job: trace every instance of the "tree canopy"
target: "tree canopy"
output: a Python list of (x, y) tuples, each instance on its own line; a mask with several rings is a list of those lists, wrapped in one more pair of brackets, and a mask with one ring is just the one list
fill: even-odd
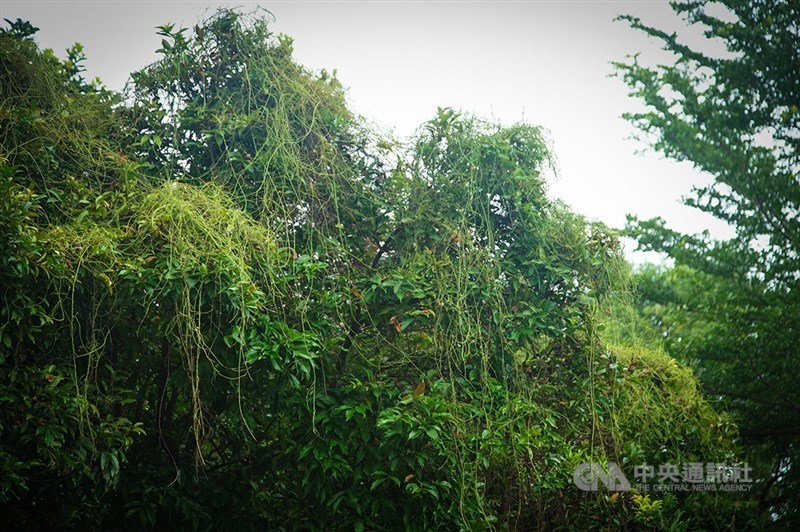
[(725, 527), (751, 503), (723, 494), (584, 493), (573, 486), (574, 467), (586, 462), (633, 464), (738, 460), (734, 424), (704, 401), (694, 375), (655, 346), (618, 332), (631, 277), (614, 233), (547, 198), (544, 175), (553, 158), (543, 129), (525, 124), (504, 127), (443, 108), (406, 145), (380, 137), (347, 108), (341, 84), (326, 72), (310, 72), (292, 60), (292, 39), (271, 33), (266, 19), (223, 9), (190, 30), (161, 26), (160, 60), (132, 75), (126, 92), (118, 96), (82, 78), (79, 47), (64, 62), (34, 43), (35, 28), (18, 20), (0, 33), (0, 281), (3, 287), (0, 332), (0, 517), (7, 526), (112, 528), (172, 526), (242, 529), (405, 529)]
[(739, 421), (748, 458), (758, 465), (758, 501), (761, 511), (783, 528), (800, 524), (800, 476), (797, 442), (800, 435), (800, 395), (794, 378), (800, 368), (800, 330), (796, 324), (800, 311), (800, 82), (800, 5), (795, 1), (756, 1), (726, 0), (714, 3), (699, 0), (672, 4), (675, 11), (702, 29), (709, 42), (725, 45), (723, 53), (711, 54), (710, 47), (682, 45), (681, 37), (646, 25), (633, 17), (622, 17), (634, 27), (657, 39), (676, 58), (674, 63), (653, 67), (642, 64), (637, 57), (617, 65), (619, 74), (648, 109), (627, 116), (665, 156), (689, 162), (714, 177), (710, 186), (694, 189), (684, 202), (731, 224), (737, 235), (728, 241), (714, 241), (706, 235), (684, 235), (665, 226), (662, 220), (631, 220), (629, 228), (644, 249), (662, 251), (674, 259), (676, 267), (665, 271), (649, 268), (641, 272), (641, 309), (663, 332), (669, 353), (696, 366), (708, 393), (721, 399)]

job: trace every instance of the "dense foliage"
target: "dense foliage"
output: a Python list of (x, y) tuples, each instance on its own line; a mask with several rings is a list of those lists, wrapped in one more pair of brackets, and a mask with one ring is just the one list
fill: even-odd
[(0, 353), (0, 519), (12, 527), (150, 528), (173, 525), (239, 529), (297, 529), (672, 528), (729, 526), (738, 511), (735, 499), (709, 494), (584, 493), (572, 484), (575, 465), (591, 461), (625, 464), (735, 460), (734, 427), (701, 398), (694, 376), (660, 351), (605, 328), (625, 300), (629, 275), (615, 236), (546, 198), (543, 176), (552, 159), (542, 130), (523, 124), (503, 128), (441, 108), (406, 147), (380, 138), (346, 109), (341, 85), (326, 73), (310, 73), (292, 61), (292, 40), (271, 34), (266, 21), (224, 10), (189, 31), (164, 25), (160, 60), (134, 75), (122, 98), (80, 77), (80, 48), (64, 63), (34, 44), (32, 27), (18, 21), (0, 34), (0, 273), (3, 289)]
[(663, 251), (675, 260), (676, 268), (667, 270), (648, 268), (641, 273), (641, 309), (664, 334), (667, 352), (695, 366), (708, 393), (721, 399), (740, 424), (743, 445), (759, 479), (753, 495), (761, 513), (777, 527), (796, 528), (800, 523), (800, 448), (800, 389), (794, 379), (800, 369), (800, 329), (796, 323), (800, 313), (800, 58), (800, 5), (795, 1), (759, 1), (727, 0), (720, 2), (692, 1), (673, 4), (674, 10), (702, 29), (709, 40), (724, 45), (725, 53), (717, 55), (681, 44), (680, 36), (646, 26), (636, 19), (625, 17), (631, 25), (658, 39), (677, 58), (674, 64), (651, 68), (635, 60), (618, 65), (620, 74), (647, 106), (647, 111), (627, 117), (651, 139), (655, 148), (671, 158), (689, 161), (714, 177), (710, 186), (693, 190), (686, 203), (725, 221), (736, 229), (736, 238), (716, 243), (704, 235), (684, 235), (665, 227), (662, 220), (631, 221), (630, 228), (644, 249)]

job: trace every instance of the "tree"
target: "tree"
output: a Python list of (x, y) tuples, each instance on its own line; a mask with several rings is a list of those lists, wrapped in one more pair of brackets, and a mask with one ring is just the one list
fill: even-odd
[[(10, 527), (142, 528), (190, 523), (197, 528), (274, 529), (447, 529), (715, 524), (704, 510), (715, 498), (587, 495), (572, 486), (574, 467), (583, 462), (651, 463), (735, 459), (731, 423), (701, 398), (694, 376), (658, 350), (606, 342), (599, 333), (610, 299), (627, 288), (627, 272), (615, 235), (546, 198), (543, 176), (552, 156), (541, 129), (523, 123), (506, 128), (441, 108), (406, 148), (375, 136), (347, 109), (340, 84), (324, 72), (312, 73), (293, 62), (290, 38), (271, 34), (267, 20), (223, 9), (190, 31), (163, 25), (161, 59), (134, 75), (122, 100), (90, 86), (25, 35), (1, 34), (0, 168), (4, 192), (0, 206), (0, 274), (5, 288), (2, 333), (0, 440), (1, 516)], [(693, 501), (699, 509), (686, 516), (680, 501)]]
[(707, 234), (687, 235), (668, 229), (660, 219), (642, 221), (631, 218), (627, 229), (638, 238), (640, 248), (664, 252), (674, 259), (676, 268), (665, 271), (649, 268), (641, 273), (642, 310), (664, 331), (669, 352), (695, 365), (709, 394), (722, 399), (739, 421), (748, 458), (760, 466), (757, 499), (763, 514), (774, 516), (775, 524), (788, 527), (800, 521), (800, 457), (796, 443), (800, 432), (800, 395), (794, 378), (800, 368), (800, 328), (795, 324), (800, 313), (800, 134), (800, 4), (794, 1), (752, 1), (726, 0), (715, 3), (704, 1), (674, 2), (671, 7), (691, 24), (702, 27), (707, 40), (724, 44), (725, 53), (716, 55), (682, 44), (679, 36), (651, 27), (630, 16), (620, 17), (632, 26), (659, 40), (676, 59), (672, 64), (654, 67), (642, 65), (636, 55), (629, 62), (616, 64), (618, 73), (647, 107), (647, 111), (625, 116), (652, 141), (653, 148), (678, 161), (689, 161), (714, 178), (710, 186), (694, 189), (684, 202), (731, 224), (737, 236), (729, 241), (712, 241)]
[(143, 434), (142, 424), (116, 411), (115, 402), (129, 399), (129, 390), (106, 387), (94, 379), (92, 355), (103, 340), (79, 329), (100, 313), (106, 304), (91, 297), (104, 275), (93, 269), (88, 249), (102, 249), (103, 231), (83, 234), (81, 248), (70, 250), (71, 256), (60, 254), (58, 242), (73, 234), (59, 229), (77, 218), (106, 220), (126, 202), (125, 160), (115, 140), (121, 130), (111, 111), (118, 99), (80, 77), (80, 46), (70, 49), (67, 61), (59, 61), (51, 51), (40, 52), (32, 38), (37, 28), (19, 20), (0, 31), (0, 277), (2, 304), (0, 308), (0, 431), (0, 500), (4, 521), (51, 529), (95, 515), (104, 492), (115, 489), (120, 476), (120, 467), (135, 439)]

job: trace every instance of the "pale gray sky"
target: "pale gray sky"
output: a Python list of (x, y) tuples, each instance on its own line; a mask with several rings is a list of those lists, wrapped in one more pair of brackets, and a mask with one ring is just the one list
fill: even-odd
[(550, 130), (559, 166), (559, 177), (550, 184), (551, 195), (565, 201), (577, 212), (619, 228), (628, 212), (642, 217), (663, 216), (674, 229), (691, 232), (709, 229), (715, 237), (731, 237), (730, 228), (708, 216), (679, 204), (679, 199), (693, 187), (711, 181), (686, 163), (671, 162), (654, 153), (635, 154), (647, 146), (628, 138), (635, 130), (620, 118), (621, 113), (641, 109), (620, 80), (607, 77), (613, 70), (609, 63), (639, 51), (649, 61), (667, 60), (658, 50), (657, 44), (612, 18), (628, 12), (662, 28), (679, 29), (683, 23), (673, 15), (666, 0), (642, 1), (347, 1), (202, 2), (198, 1), (80, 1), (0, 0), (0, 18), (27, 19), (40, 29), (37, 42), (60, 53), (77, 40), (86, 46), (88, 76), (99, 76), (110, 88), (121, 89), (129, 73), (155, 60), (160, 41), (154, 27), (171, 21), (189, 27), (219, 4), (249, 8), (260, 5), (275, 15), (273, 30), (294, 37), (296, 59), (310, 69), (336, 69), (354, 110), (401, 137), (412, 133), (419, 124), (434, 115), (437, 106), (448, 106), (511, 124), (522, 119)]

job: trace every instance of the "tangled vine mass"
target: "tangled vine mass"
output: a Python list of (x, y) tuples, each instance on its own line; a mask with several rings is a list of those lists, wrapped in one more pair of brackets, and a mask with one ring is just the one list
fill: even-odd
[(546, 179), (555, 164), (544, 130), (524, 123), (505, 127), (442, 108), (405, 143), (385, 137), (347, 108), (343, 87), (330, 73), (309, 71), (292, 60), (292, 39), (271, 33), (268, 19), (223, 9), (190, 30), (163, 26), (159, 60), (134, 74), (120, 95), (82, 77), (80, 47), (63, 60), (36, 45), (33, 27), (18, 20), (0, 32), (0, 516), (8, 526), (108, 529), (173, 525), (230, 529), (541, 529), (654, 528), (709, 518), (709, 507), (723, 524), (736, 505), (712, 493), (681, 494), (585, 493), (573, 485), (573, 470), (583, 462), (623, 464), (736, 460), (735, 426), (703, 399), (694, 376), (657, 347), (630, 308), (631, 280), (616, 234), (546, 197)]

